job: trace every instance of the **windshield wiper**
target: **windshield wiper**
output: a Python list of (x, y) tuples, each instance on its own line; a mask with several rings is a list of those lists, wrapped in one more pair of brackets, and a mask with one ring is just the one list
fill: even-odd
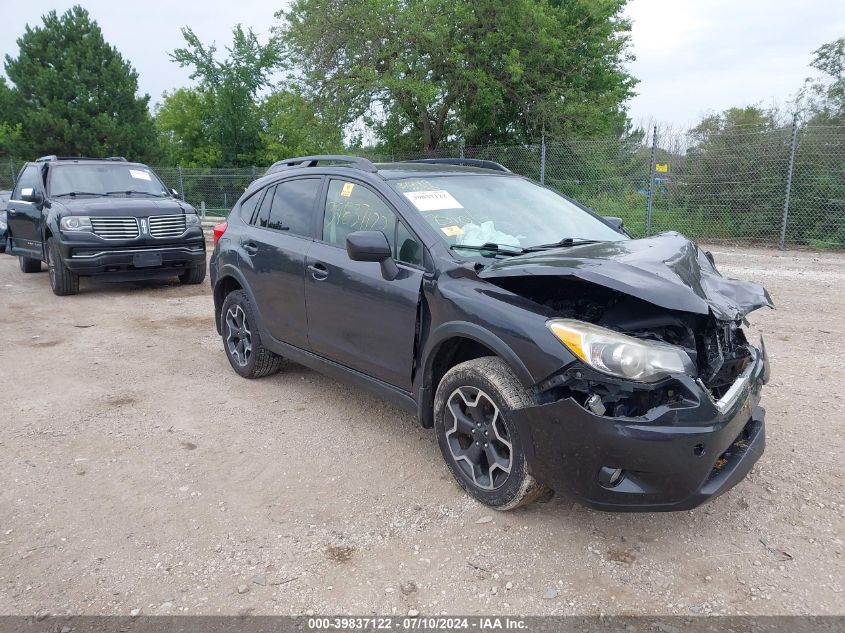
[(154, 193), (145, 191), (133, 190), (124, 190), (122, 191), (114, 191), (106, 192), (105, 195), (112, 195), (123, 194), (127, 195), (140, 194), (146, 195), (154, 197), (162, 197), (164, 196)]
[(69, 192), (65, 192), (58, 194), (53, 195), (53, 197), (57, 197), (70, 196), (72, 197), (84, 195), (91, 196), (103, 196), (107, 194), (99, 192), (74, 191)]
[(494, 254), (505, 255), (520, 255), (527, 251), (519, 247), (507, 245), (500, 245), (489, 242), (481, 245), (473, 245), (455, 244), (448, 247), (452, 250), (458, 250), (462, 249), (483, 252), (490, 252)]
[(523, 252), (533, 252), (547, 250), (555, 248), (568, 247), (585, 244), (599, 243), (606, 240), (599, 240), (567, 237), (555, 243), (543, 244), (525, 248)]

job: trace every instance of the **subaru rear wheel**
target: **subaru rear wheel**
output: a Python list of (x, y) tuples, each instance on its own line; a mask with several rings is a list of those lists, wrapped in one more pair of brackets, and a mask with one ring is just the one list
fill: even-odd
[(221, 311), (222, 337), (227, 357), (234, 371), (243, 377), (252, 379), (274, 374), (281, 368), (283, 359), (264, 346), (257, 327), (252, 305), (246, 292), (241, 289), (229, 294), (224, 301)]

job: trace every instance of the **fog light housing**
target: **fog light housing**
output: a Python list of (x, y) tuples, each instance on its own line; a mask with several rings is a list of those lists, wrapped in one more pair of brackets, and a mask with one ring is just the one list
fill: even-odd
[(604, 466), (599, 470), (598, 478), (600, 485), (606, 488), (615, 488), (624, 478), (625, 474), (623, 469)]

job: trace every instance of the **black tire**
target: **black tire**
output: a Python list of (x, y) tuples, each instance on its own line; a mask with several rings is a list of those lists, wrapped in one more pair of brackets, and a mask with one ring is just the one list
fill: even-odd
[(58, 296), (65, 296), (74, 295), (79, 292), (79, 276), (67, 268), (56, 243), (52, 237), (47, 240), (48, 268), (51, 288), (54, 294)]
[[(241, 289), (227, 295), (221, 309), (221, 326), (224, 349), (234, 371), (244, 378), (253, 379), (271, 375), (280, 371), (284, 359), (263, 346), (256, 323), (255, 312), (247, 293)], [(245, 345), (240, 345), (244, 341), (248, 341)]]
[(41, 271), (41, 260), (27, 257), (23, 256), (19, 256), (19, 264), (20, 268), (23, 273), (36, 273)]
[[(536, 481), (528, 472), (523, 443), (516, 426), (509, 418), (509, 412), (532, 405), (530, 396), (504, 361), (497, 357), (484, 357), (464, 362), (450, 369), (441, 380), (436, 392), (434, 404), (434, 426), (440, 448), (447, 465), (460, 486), (481, 503), (498, 510), (509, 510), (530, 503), (550, 493), (549, 489)], [(497, 462), (509, 467), (496, 466)], [(465, 426), (471, 429), (464, 434)], [(463, 424), (458, 424), (460, 414)], [(474, 464), (476, 457), (480, 463)]]
[(205, 261), (201, 265), (189, 268), (179, 275), (179, 279), (182, 284), (191, 285), (201, 284), (204, 280), (206, 276), (207, 265)]

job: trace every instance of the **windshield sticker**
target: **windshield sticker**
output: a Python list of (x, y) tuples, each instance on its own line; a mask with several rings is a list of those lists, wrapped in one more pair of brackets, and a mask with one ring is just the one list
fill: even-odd
[(344, 197), (351, 197), (355, 185), (349, 182), (345, 182), (343, 186), (340, 195)]
[(132, 178), (142, 180), (151, 181), (151, 177), (149, 173), (145, 171), (133, 169), (130, 169), (129, 171)]
[(464, 231), (458, 226), (454, 225), (452, 226), (448, 226), (440, 228), (444, 234), (449, 237), (453, 237), (464, 234)]
[(449, 209), (462, 209), (464, 208), (447, 190), (431, 190), (427, 191), (423, 191), (405, 192), (404, 195), (415, 205), (418, 210), (423, 212), (444, 210)]

